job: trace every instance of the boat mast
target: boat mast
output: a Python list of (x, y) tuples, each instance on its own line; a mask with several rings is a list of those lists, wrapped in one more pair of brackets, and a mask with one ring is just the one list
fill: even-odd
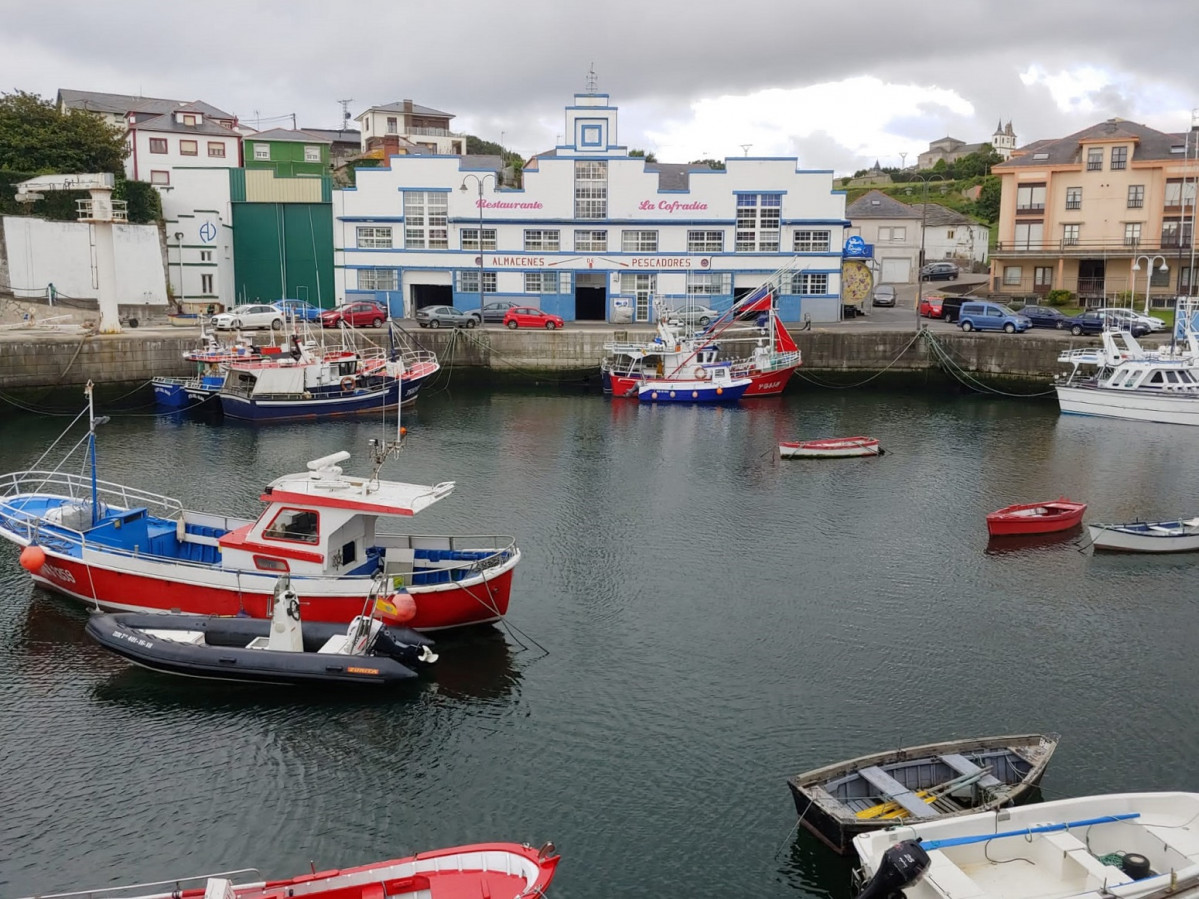
[(88, 401), (89, 423), (89, 454), (91, 474), (92, 508), (92, 524), (95, 525), (99, 518), (99, 507), (95, 439), (96, 422), (94, 413), (93, 382), (89, 379), (86, 384), (85, 391)]

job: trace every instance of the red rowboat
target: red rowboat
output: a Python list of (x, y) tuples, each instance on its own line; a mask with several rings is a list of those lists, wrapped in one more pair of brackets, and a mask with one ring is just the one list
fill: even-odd
[[(475, 899), (493, 896), (508, 899), (540, 899), (546, 894), (559, 859), (552, 843), (547, 843), (538, 850), (526, 844), (504, 843), (483, 843), (419, 853), (413, 856), (358, 867), (307, 873), (285, 880), (235, 883), (232, 878), (258, 874), (251, 870), (210, 875), (59, 895), (75, 897), (106, 895), (137, 888), (158, 887), (158, 891), (137, 892), (139, 899), (282, 899), (293, 896), (308, 899), (413, 899), (432, 895), (444, 899)], [(183, 887), (188, 882), (199, 884), (191, 888)]]
[(877, 439), (861, 436), (842, 438), (831, 438), (779, 443), (779, 453), (781, 458), (825, 458), (871, 456), (880, 456), (885, 453)]
[(1012, 505), (988, 514), (986, 518), (989, 534), (993, 536), (1043, 534), (1065, 531), (1079, 526), (1088, 504), (1070, 501), (1063, 497), (1053, 501)]

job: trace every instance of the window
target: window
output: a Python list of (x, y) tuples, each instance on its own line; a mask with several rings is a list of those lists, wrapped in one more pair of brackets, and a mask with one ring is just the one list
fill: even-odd
[(524, 276), (524, 292), (532, 294), (553, 294), (559, 292), (559, 280), (557, 272), (527, 272)]
[(1166, 184), (1164, 206), (1170, 208), (1174, 208), (1183, 206), (1192, 207), (1194, 203), (1196, 186), (1194, 180), (1169, 179)]
[(829, 277), (827, 273), (798, 272), (792, 276), (792, 293), (799, 295), (823, 295), (828, 293), (829, 287), (828, 283)]
[(448, 249), (448, 201), (446, 192), (404, 191), (405, 243), (407, 249)]
[(1078, 245), (1080, 233), (1080, 224), (1065, 224), (1063, 227), (1063, 245), (1070, 246)]
[(321, 159), (320, 147), (312, 145), (304, 145), (304, 162), (315, 162), (319, 163)]
[(828, 252), (830, 248), (830, 230), (797, 230), (794, 235), (794, 241), (793, 248), (795, 252)]
[(253, 143), (253, 158), (256, 160), (270, 160), (270, 145), (266, 143)]
[(949, 227), (946, 232), (946, 239), (951, 240), (955, 238), (955, 229)]
[(650, 298), (656, 291), (656, 275), (622, 272), (620, 276), (620, 294), (633, 297), (634, 301), (633, 317), (635, 321), (649, 321)]
[(880, 227), (878, 233), (878, 242), (882, 243), (891, 241), (896, 242), (904, 241), (906, 238), (906, 227), (893, 227)]
[(211, 263), (213, 259), (213, 255), (212, 250), (200, 250), (200, 261), (202, 262)]
[(384, 227), (374, 226), (359, 226), (356, 230), (358, 248), (369, 249), (392, 249), (392, 229), (389, 225)]
[(1102, 170), (1103, 164), (1103, 148), (1089, 148), (1087, 152), (1087, 156), (1086, 171), (1098, 171)]
[(1110, 166), (1111, 170), (1123, 170), (1127, 168), (1128, 148), (1124, 146), (1112, 147), (1111, 154), (1111, 161)]
[(1048, 289), (1052, 287), (1052, 283), (1053, 267), (1046, 267), (1038, 266), (1034, 268), (1034, 286), (1039, 288)]
[(183, 125), (190, 127), (195, 127), (197, 124), (197, 119), (196, 115), (192, 114), (184, 114), (183, 119)]
[(1161, 264), (1150, 266), (1150, 285), (1157, 287), (1167, 287), (1170, 283), (1170, 272), (1168, 266), (1165, 271), (1161, 271)]
[(389, 134), (398, 134), (398, 119), (395, 117), (387, 117), (386, 122), (386, 132)]
[(1045, 210), (1046, 184), (1033, 184), (1021, 185), (1017, 187), (1017, 197), (1016, 212), (1041, 212)]
[(1082, 187), (1068, 187), (1066, 191), (1065, 208), (1069, 210), (1077, 210), (1081, 208), (1082, 198)]
[(225, 145), (221, 142), (211, 141), (207, 143), (207, 153), (209, 158), (225, 158), (226, 154), (226, 150)]
[(211, 295), (213, 292), (213, 274), (201, 274), (201, 294)]
[(607, 161), (591, 160), (580, 160), (575, 162), (575, 219), (603, 219), (607, 217)]
[(1139, 245), (1141, 238), (1141, 223), (1137, 222), (1125, 223), (1124, 240), (1124, 245), (1134, 247)]
[(198, 142), (195, 140), (180, 140), (180, 154), (187, 156), (198, 156)]
[(1022, 281), (1022, 266), (1005, 266), (1003, 270), (1003, 284), (1007, 286), (1019, 286)]
[(313, 544), (318, 543), (318, 512), (305, 509), (285, 509), (279, 512), (263, 532), (263, 537), (268, 539), (296, 541)]
[(1163, 221), (1161, 247), (1189, 247), (1191, 242), (1192, 223), (1188, 220), (1183, 221), (1176, 218)]
[(1015, 249), (1034, 250), (1042, 249), (1043, 239), (1043, 222), (1029, 222), (1027, 223), (1016, 223), (1014, 234), (1014, 245)]
[(607, 230), (575, 230), (574, 235), (575, 252), (607, 252)]
[[(464, 228), (461, 232), (461, 249), (466, 250), (479, 250), (479, 228)], [(483, 250), (497, 250), (497, 231), (493, 228), (483, 228), (482, 232), (483, 240)]]
[(781, 194), (737, 194), (736, 231), (735, 250), (739, 252), (778, 252), (780, 235)]
[(656, 252), (658, 248), (658, 232), (654, 230), (623, 230), (622, 235), (622, 252)]
[(560, 232), (556, 229), (549, 230), (539, 229), (525, 229), (524, 234), (524, 248), (525, 252), (538, 251), (554, 252), (560, 250)]
[(1130, 185), (1128, 189), (1127, 204), (1127, 208), (1142, 208), (1144, 204), (1144, 185)]
[(397, 290), (397, 272), (393, 269), (358, 269), (358, 289), (362, 290), (383, 291)]
[(152, 170), (151, 172), (150, 183), (156, 185), (170, 185), (170, 175), (169, 171)]
[[(479, 272), (475, 270), (463, 270), (458, 273), (458, 291), (464, 293), (479, 293)], [(495, 293), (497, 289), (496, 271), (484, 271), (483, 276), (483, 282), (485, 293)]]
[(166, 138), (150, 138), (149, 143), (149, 152), (153, 154), (166, 154), (168, 151), (168, 143)]
[(720, 231), (690, 230), (687, 233), (687, 251), (694, 253), (718, 253), (723, 251), (724, 232)]
[(731, 273), (708, 273), (688, 272), (686, 278), (686, 290), (688, 297), (701, 297), (728, 296), (732, 294)]

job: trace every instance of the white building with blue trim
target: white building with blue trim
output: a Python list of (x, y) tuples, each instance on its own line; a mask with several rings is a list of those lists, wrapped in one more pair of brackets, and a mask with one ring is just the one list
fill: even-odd
[(694, 302), (722, 311), (781, 269), (790, 269), (779, 292), (778, 311), (783, 321), (837, 321), (841, 314), (842, 249), (847, 235), (844, 192), (834, 189), (832, 170), (799, 170), (795, 158), (729, 157), (723, 171), (702, 166), (648, 163), (618, 143), (617, 112), (606, 94), (583, 93), (565, 110), (565, 143), (532, 159), (523, 171), (523, 188), (497, 188), (497, 172), (476, 166), (495, 158), (436, 155), (391, 156), (387, 167), (356, 169), (356, 187), (333, 191), (334, 259), (338, 302), (377, 297), (399, 318), (429, 304), (450, 304), (465, 309), (479, 306), (481, 281), (485, 301), (506, 300), (538, 306), (569, 321), (653, 321), (660, 310)]

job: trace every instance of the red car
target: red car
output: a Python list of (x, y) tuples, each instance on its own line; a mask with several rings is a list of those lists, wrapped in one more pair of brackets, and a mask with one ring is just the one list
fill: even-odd
[(943, 314), (942, 303), (944, 298), (940, 296), (926, 296), (921, 299), (918, 309), (919, 316), (933, 318), (942, 318)]
[(522, 327), (544, 328), (548, 330), (564, 327), (564, 321), (561, 317), (547, 313), (540, 309), (533, 307), (516, 306), (507, 310), (503, 318), (503, 324), (510, 329), (515, 329)]
[(324, 311), (321, 315), (321, 323), (323, 327), (335, 327), (342, 322), (354, 327), (364, 327), (369, 326), (375, 328), (381, 327), (388, 317), (388, 312), (383, 306), (373, 301), (356, 301), (344, 304), (336, 308)]

